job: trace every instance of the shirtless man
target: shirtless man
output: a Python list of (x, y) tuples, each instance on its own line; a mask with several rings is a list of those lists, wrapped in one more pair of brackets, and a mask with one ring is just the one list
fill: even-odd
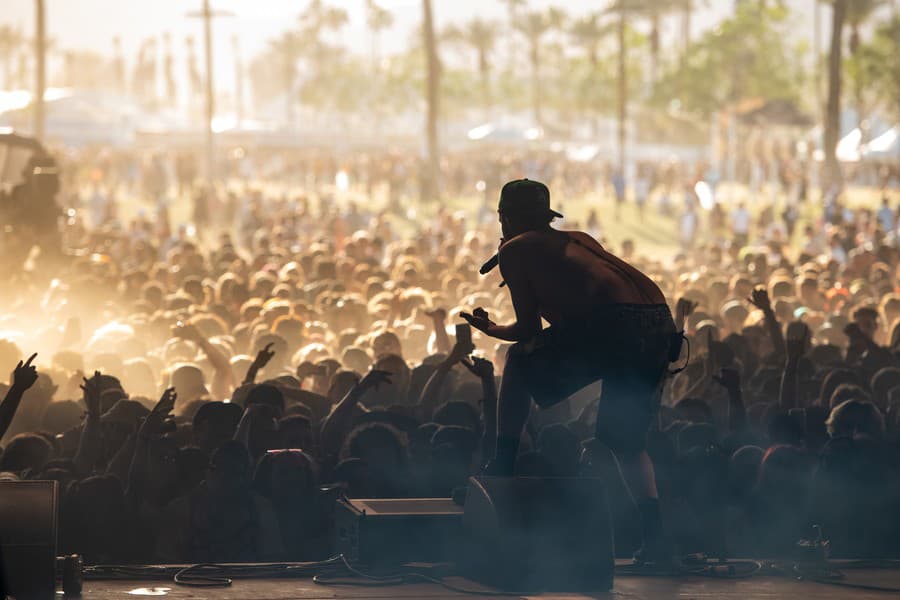
[[(532, 398), (541, 407), (552, 406), (595, 381), (603, 379), (603, 390), (597, 416), (596, 437), (613, 451), (642, 516), (644, 539), (643, 557), (650, 561), (661, 547), (661, 527), (654, 469), (646, 450), (646, 435), (659, 407), (659, 393), (670, 359), (670, 349), (679, 337), (661, 289), (643, 273), (608, 252), (587, 233), (557, 231), (550, 226), (553, 219), (562, 215), (551, 210), (549, 190), (544, 184), (525, 179), (508, 182), (502, 190), (498, 209), (503, 236), (499, 252), (499, 267), (511, 294), (517, 321), (508, 325), (497, 325), (482, 308), (460, 315), (474, 327), (492, 337), (516, 343), (510, 349), (503, 373), (498, 405), (497, 441), (494, 457), (485, 468), (488, 475), (512, 475), (521, 433), (527, 420)], [(552, 326), (542, 330), (542, 318)]]

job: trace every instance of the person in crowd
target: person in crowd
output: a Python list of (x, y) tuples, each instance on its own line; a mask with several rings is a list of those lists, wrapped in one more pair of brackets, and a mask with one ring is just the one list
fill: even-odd
[[(345, 161), (263, 151), (245, 155), (241, 169), (285, 186), (279, 191), (253, 184), (200, 190), (185, 168), (183, 198), (197, 199), (201, 229), (170, 221), (169, 211), (132, 211), (127, 197), (154, 192), (141, 187), (137, 158), (123, 151), (93, 154), (87, 149), (60, 159), (67, 218), (61, 239), (64, 268), (51, 268), (36, 252), (26, 264), (23, 238), (0, 231), (3, 250), (0, 326), (0, 479), (58, 481), (61, 553), (80, 552), (89, 563), (316, 560), (333, 554), (331, 512), (335, 496), (388, 498), (449, 495), (492, 458), (514, 475), (601, 476), (607, 481), (619, 555), (630, 556), (647, 538), (664, 532), (666, 552), (753, 556), (788, 555), (819, 524), (839, 556), (900, 557), (900, 315), (895, 198), (866, 217), (835, 190), (826, 207), (802, 206), (794, 239), (786, 241), (772, 224), (782, 207), (764, 208), (752, 193), (741, 207), (719, 198), (723, 226), (707, 226), (710, 215), (687, 193), (686, 213), (676, 221), (686, 167), (661, 165), (648, 191), (669, 209), (670, 219), (646, 213), (648, 231), (667, 226), (677, 253), (668, 258), (631, 230), (627, 266), (608, 256), (613, 282), (632, 265), (642, 294), (611, 297), (609, 303), (656, 304), (689, 339), (653, 402), (616, 401), (617, 378), (579, 390), (550, 384), (554, 407), (532, 411), (522, 380), (543, 374), (557, 383), (578, 360), (594, 357), (593, 345), (523, 370), (524, 346), (550, 322), (552, 336), (569, 312), (543, 314), (534, 307), (564, 290), (535, 286), (509, 258), (539, 238), (573, 261), (538, 268), (542, 276), (565, 278), (568, 268), (591, 268), (609, 253), (587, 236), (574, 234), (584, 247), (554, 230), (546, 211), (534, 221), (504, 206), (500, 272), (480, 277), (477, 266), (497, 248), (495, 223), (472, 223), (446, 208), (415, 213), (382, 210), (373, 190), (389, 190), (393, 204), (403, 207), (415, 187), (415, 160), (399, 155)], [(491, 191), (506, 177), (538, 171), (566, 184), (568, 206), (603, 182), (597, 166), (523, 154), (492, 161)], [(604, 370), (618, 364), (625, 375), (656, 337), (626, 335), (624, 315), (602, 331)], [(475, 189), (469, 156), (447, 155), (460, 189)], [(587, 226), (621, 241), (604, 223), (616, 200), (592, 206)], [(331, 191), (338, 168), (349, 174), (351, 203)], [(476, 326), (471, 344), (452, 335), (464, 312)], [(588, 290), (570, 298), (587, 306), (595, 295)], [(102, 219), (91, 203), (96, 194), (105, 198)], [(153, 206), (170, 206), (167, 198), (153, 197)], [(520, 323), (511, 331), (491, 323)]]

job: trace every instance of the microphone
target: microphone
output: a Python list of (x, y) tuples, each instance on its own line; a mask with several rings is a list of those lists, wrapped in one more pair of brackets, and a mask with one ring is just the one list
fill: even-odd
[(482, 276), (488, 273), (498, 266), (499, 262), (499, 255), (495, 254), (489, 259), (480, 267), (479, 272)]

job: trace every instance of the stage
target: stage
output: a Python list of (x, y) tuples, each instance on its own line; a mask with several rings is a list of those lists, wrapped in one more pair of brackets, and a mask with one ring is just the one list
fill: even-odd
[[(492, 598), (487, 594), (466, 594), (453, 592), (435, 584), (421, 583), (373, 587), (319, 585), (308, 579), (279, 579), (235, 580), (231, 587), (217, 588), (184, 587), (163, 581), (85, 581), (82, 598), (86, 600), (105, 600), (150, 597), (199, 600), (284, 600), (295, 599), (310, 600), (416, 598), (440, 600), (450, 598)], [(538, 596), (511, 596), (516, 598), (568, 599), (591, 598), (615, 598), (631, 600), (657, 600), (671, 598), (687, 599), (788, 600), (811, 598), (826, 600), (847, 600), (882, 599), (891, 597), (890, 592), (856, 589), (807, 581), (798, 581), (782, 576), (755, 576), (743, 579), (724, 579), (696, 576), (672, 577), (617, 575), (613, 592), (586, 595), (548, 593)], [(846, 582), (873, 586), (900, 587), (900, 570), (851, 569), (846, 571)], [(472, 590), (487, 590), (465, 579), (451, 577), (446, 582)]]

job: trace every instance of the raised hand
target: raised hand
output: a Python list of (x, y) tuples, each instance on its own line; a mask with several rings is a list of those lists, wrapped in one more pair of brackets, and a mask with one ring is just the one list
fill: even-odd
[(197, 327), (192, 324), (179, 322), (172, 330), (172, 335), (177, 338), (184, 339), (190, 341), (196, 341), (202, 337)]
[(812, 334), (808, 326), (802, 323), (792, 323), (787, 332), (786, 349), (788, 358), (796, 359), (803, 355), (809, 346)]
[(391, 378), (394, 374), (387, 371), (373, 369), (368, 372), (360, 381), (357, 385), (357, 387), (360, 393), (364, 393), (372, 389), (377, 390), (382, 384), (391, 385)]
[(447, 322), (446, 321), (448, 314), (446, 309), (438, 307), (433, 310), (424, 312), (426, 315), (431, 318), (434, 322), (441, 323)]
[(481, 379), (492, 378), (494, 377), (494, 365), (490, 360), (475, 356), (471, 360), (463, 359), (461, 362), (472, 374)]
[(100, 391), (100, 379), (101, 375), (100, 371), (95, 371), (93, 376), (89, 379), (83, 378), (83, 383), (79, 386), (83, 391), (83, 399), (89, 416), (99, 417), (101, 412)]
[(175, 403), (177, 399), (177, 394), (174, 387), (170, 387), (164, 391), (158, 402), (142, 424), (139, 431), (139, 437), (146, 439), (159, 433), (165, 420), (170, 414), (174, 408)]
[(698, 306), (698, 302), (691, 301), (690, 299), (684, 297), (677, 299), (676, 308), (676, 318), (681, 319), (682, 322), (694, 312)]
[(254, 367), (258, 370), (263, 369), (270, 361), (276, 353), (270, 349), (275, 343), (269, 343), (262, 349), (258, 353), (252, 365)]
[(490, 319), (488, 312), (479, 307), (474, 310), (472, 314), (461, 312), (460, 317), (467, 321), (474, 328), (486, 334), (490, 328), (495, 325)]
[(37, 353), (33, 353), (25, 362), (19, 361), (13, 373), (12, 387), (23, 392), (29, 389), (34, 385), (38, 378), (36, 367), (32, 365), (32, 361), (36, 358)]
[(751, 304), (764, 312), (770, 312), (772, 309), (771, 302), (767, 290), (763, 287), (759, 287), (752, 291), (748, 301)]
[(721, 385), (730, 392), (740, 390), (740, 377), (738, 372), (736, 369), (726, 368), (721, 370), (719, 375), (713, 377), (713, 380)]

